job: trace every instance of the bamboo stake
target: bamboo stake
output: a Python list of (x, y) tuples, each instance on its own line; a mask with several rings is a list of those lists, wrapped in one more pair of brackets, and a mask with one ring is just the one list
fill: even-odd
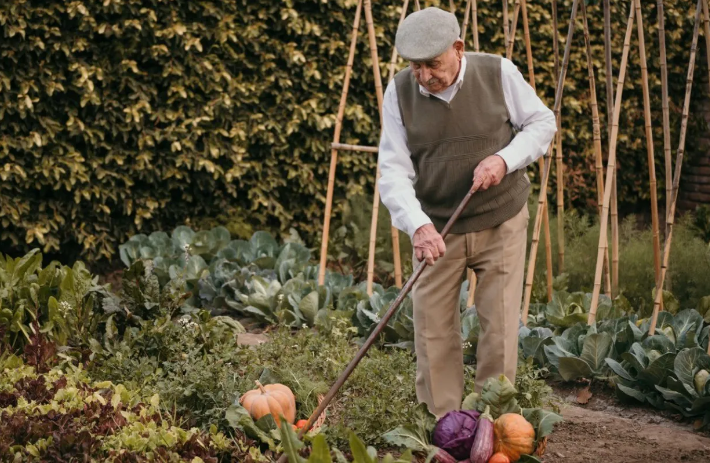
[[(466, 305), (467, 308), (472, 306), (474, 302), (475, 291), (476, 283), (476, 276), (474, 271), (470, 268), (467, 269), (468, 289), (468, 295)], [(467, 0), (466, 6), (462, 28), (461, 33), (461, 39), (465, 41), (466, 32), (471, 10), (471, 0)]]
[(506, 46), (509, 40), (509, 28), (508, 1), (510, 0), (503, 0), (503, 18), (504, 40), (504, 47)]
[[(382, 126), (383, 92), (377, 51), (376, 40), (371, 7), (371, 0), (364, 0), (364, 6), (372, 64), (380, 122)], [(370, 233), (370, 243), (368, 261), (367, 286), (367, 293), (371, 296), (374, 277), (374, 263), (378, 213), (380, 200), (378, 182), (380, 175), (379, 163), (378, 162), (373, 200), (372, 217)]]
[[(357, 5), (351, 35), (351, 40), (348, 58), (344, 78), (342, 91), (334, 130), (333, 143), (339, 143), (342, 128), (342, 124), (352, 70), (357, 41), (358, 30), (360, 23), (362, 0), (360, 0)], [(326, 207), (324, 219), (319, 271), (319, 285), (322, 286), (325, 279), (330, 220), (333, 197), (334, 184), (338, 153), (337, 149), (331, 149), (331, 160), (329, 172), (326, 201)]]
[(655, 169), (655, 160), (651, 122), (651, 115), (647, 65), (645, 47), (645, 41), (643, 27), (643, 21), (640, 0), (635, 0), (636, 16), (640, 63), (641, 67), (645, 125), (648, 167), (649, 171), (651, 204), (652, 218), (652, 227), (655, 274), (657, 280), (660, 275), (660, 247), (657, 190), (657, 183)]
[(461, 33), (460, 37), (465, 43), (465, 38), (467, 30), (467, 28), (470, 16), (471, 4), (471, 0), (467, 0), (463, 21), (461, 29)]
[(506, 56), (507, 59), (511, 59), (514, 45), (517, 25), (520, 10), (521, 6), (520, 0), (515, 0), (514, 9), (513, 19), (511, 28), (509, 38), (507, 45)]
[(608, 215), (611, 200), (612, 184), (614, 178), (613, 173), (616, 168), (616, 147), (618, 135), (618, 123), (620, 114), (622, 94), (628, 59), (631, 35), (633, 27), (634, 11), (634, 0), (631, 0), (629, 7), (629, 15), (627, 28), (624, 43), (621, 64), (616, 92), (611, 133), (609, 156), (607, 167), (606, 183), (604, 189), (604, 198), (601, 217), (601, 222), (599, 243), (595, 274), (595, 279), (591, 304), (588, 322), (591, 325), (595, 320), (601, 284), (601, 277), (603, 262), (603, 257), (607, 247), (607, 237)]
[(347, 151), (354, 151), (374, 153), (379, 153), (379, 147), (368, 146), (356, 145), (337, 143), (331, 143), (331, 148), (338, 150)]
[[(663, 294), (662, 290), (669, 260), (671, 246), (676, 204), (678, 194), (680, 178), (684, 154), (684, 149), (693, 79), (699, 31), (700, 14), (701, 8), (707, 12), (707, 0), (698, 0), (696, 7), (695, 20), (686, 84), (686, 90), (681, 123), (680, 136), (675, 165), (672, 193), (672, 199), (670, 209), (667, 216), (668, 232), (664, 242), (664, 247), (662, 267), (660, 276), (656, 283), (656, 293), (653, 312), (649, 329), (649, 336), (654, 335)], [(710, 340), (708, 349), (710, 350)]]
[(421, 10), (420, 0), (419, 2), (419, 0), (415, 0), (415, 4), (416, 10)]
[[(396, 227), (392, 226), (391, 229), (393, 248), (393, 254), (395, 278), (395, 286), (398, 288), (402, 288), (402, 278), (401, 261), (399, 239), (399, 231)], [(396, 73), (396, 63), (398, 55), (397, 49), (393, 45), (393, 48), (388, 70), (389, 74), (388, 79), (388, 83), (392, 81)], [(405, 18), (407, 13), (409, 0), (404, 0), (398, 26), (399, 27)]]
[[(582, 6), (584, 37), (587, 59), (588, 75), (590, 90), (590, 104), (592, 113), (593, 129), (593, 139), (595, 155), (595, 160), (597, 187), (598, 208), (600, 215), (604, 193), (604, 180), (601, 137), (600, 121), (599, 117), (594, 69), (592, 55), (586, 9), (583, 1)], [(607, 251), (604, 255), (604, 273), (606, 294), (610, 296), (611, 285), (609, 269), (609, 256)]]
[[(662, 91), (662, 102), (663, 122), (664, 144), (665, 174), (666, 192), (666, 201), (665, 214), (667, 215), (670, 208), (671, 195), (672, 189), (672, 168), (671, 143), (669, 113), (669, 103), (667, 73), (667, 65), (665, 40), (664, 11), (663, 0), (657, 0), (658, 27), (660, 56), (660, 64)], [(665, 236), (668, 232), (667, 223), (665, 223)]]
[[(609, 140), (609, 145), (611, 142), (611, 128), (613, 124), (613, 115), (614, 97), (612, 63), (611, 46), (610, 6), (608, 0), (604, 0), (604, 34), (606, 77), (606, 91), (607, 95), (606, 99), (607, 113), (607, 132)], [(611, 246), (612, 250), (611, 273), (611, 297), (615, 297), (618, 293), (619, 244), (618, 221), (616, 173), (616, 168), (613, 173), (611, 197), (611, 223), (612, 239)]]
[[(564, 269), (565, 239), (564, 238), (564, 167), (562, 159), (562, 144), (561, 117), (557, 117), (557, 122), (556, 145), (556, 164), (557, 180), (556, 178), (557, 201), (558, 249), (558, 273), (562, 273)], [(559, 48), (557, 0), (552, 0), (552, 7), (553, 31), (554, 37), (553, 42), (555, 75), (559, 75)]]
[[(542, 214), (546, 200), (546, 193), (551, 163), (551, 157), (553, 144), (551, 143), (544, 161), (544, 166), (541, 183), (540, 194), (538, 201), (538, 208), (536, 214), (532, 241), (527, 273), (527, 278), (525, 286), (522, 320), (523, 324), (527, 326), (527, 319), (532, 289), (532, 282), (534, 274), (536, 255), (541, 227), (542, 219)], [(561, 104), (567, 68), (568, 67), (570, 51), (575, 27), (575, 21), (579, 0), (573, 0), (572, 8), (570, 16), (568, 34), (566, 42), (561, 70), (556, 85), (556, 91), (553, 111), (556, 117), (559, 118)]]
[[(548, 205), (547, 200), (544, 203), (544, 210), (540, 212), (543, 214), (543, 226), (545, 241), (545, 246), (546, 266), (547, 272), (546, 276), (547, 282), (547, 293), (548, 301), (552, 301), (553, 290), (552, 250), (549, 221)], [(522, 0), (520, 4), (521, 8), (523, 21), (524, 39), (526, 50), (526, 57), (528, 72), (529, 82), (534, 91), (536, 91), (535, 75), (534, 70), (528, 19), (527, 12), (527, 0)], [(544, 159), (540, 157), (538, 161), (541, 177), (544, 170)]]
[(471, 307), (474, 303), (474, 299), (477, 279), (474, 271), (470, 268), (468, 269), (469, 275), (469, 285), (467, 302), (466, 307)]
[(474, 40), (474, 52), (480, 52), (479, 39), (478, 31), (477, 8), (477, 0), (472, 0), (472, 8), (471, 12), (472, 20), (472, 29)]

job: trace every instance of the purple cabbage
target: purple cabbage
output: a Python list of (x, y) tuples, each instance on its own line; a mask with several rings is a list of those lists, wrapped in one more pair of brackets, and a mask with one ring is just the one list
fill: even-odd
[(480, 414), (477, 410), (454, 410), (445, 414), (437, 423), (434, 430), (433, 437), (434, 445), (446, 451), (452, 456), (460, 461), (469, 458), (471, 449), (473, 444)]

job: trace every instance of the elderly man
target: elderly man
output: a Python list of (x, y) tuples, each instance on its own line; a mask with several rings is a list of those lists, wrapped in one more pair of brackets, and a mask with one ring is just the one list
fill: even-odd
[[(426, 259), (428, 265), (413, 288), (415, 347), (417, 359), (416, 391), (420, 402), (425, 402), (431, 412), (439, 417), (451, 410), (460, 408), (463, 392), (463, 360), (459, 305), (459, 291), (467, 266), (475, 270), (478, 280), (476, 303), (481, 329), (477, 351), (476, 391), (480, 391), (485, 379), (503, 374), (514, 382), (518, 355), (518, 334), (529, 216), (527, 207), (530, 185), (525, 168), (545, 153), (556, 131), (555, 115), (542, 102), (511, 61), (491, 54), (465, 52), (458, 22), (454, 15), (437, 8), (427, 8), (407, 16), (397, 32), (395, 44), (399, 53), (410, 65), (395, 76), (388, 86), (384, 98), (384, 119), (379, 151), (381, 199), (391, 214), (394, 226), (408, 234), (412, 240), (414, 266)], [(472, 185), (476, 192), (444, 241), (439, 234)]]

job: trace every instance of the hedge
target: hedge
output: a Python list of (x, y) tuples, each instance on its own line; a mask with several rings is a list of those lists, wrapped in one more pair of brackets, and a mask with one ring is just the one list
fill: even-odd
[[(0, 249), (17, 255), (39, 245), (46, 252), (96, 262), (115, 257), (118, 244), (134, 234), (173, 228), (197, 218), (224, 214), (246, 225), (279, 233), (296, 227), (310, 245), (319, 245), (331, 142), (356, 0), (215, 1), (121, 0), (47, 1), (7, 0), (0, 5), (0, 134)], [(572, 52), (563, 112), (568, 207), (595, 208), (591, 128), (582, 33), (578, 33)], [(624, 99), (619, 145), (621, 207), (647, 207), (648, 189), (638, 54), (632, 52)], [(363, 20), (342, 142), (375, 145), (379, 137), (379, 124)], [(674, 152), (692, 29), (692, 1), (666, 0), (666, 21)], [(549, 3), (532, 0), (529, 9), (538, 91), (551, 107), (553, 100), (552, 30)], [(335, 201), (358, 194), (371, 195), (375, 170), (375, 156), (343, 152), (339, 158)], [(644, 4), (660, 198), (663, 202), (663, 167), (655, 4)], [(375, 1), (373, 6), (383, 73), (389, 57), (401, 6), (400, 0)], [(480, 36), (484, 51), (503, 52), (500, 1), (478, 0)], [(601, 112), (605, 96), (600, 6), (589, 6)], [(612, 2), (615, 70), (620, 59), (628, 2)], [(560, 36), (564, 46), (571, 0), (560, 1)], [(515, 62), (526, 72), (521, 31), (515, 50)], [(695, 153), (694, 138), (702, 127), (695, 121), (687, 143), (689, 158)], [(693, 91), (695, 105), (708, 95), (705, 86), (697, 83)], [(697, 77), (706, 73), (701, 52)], [(466, 3), (459, 0), (459, 19)], [(529, 174), (537, 182), (536, 167)]]

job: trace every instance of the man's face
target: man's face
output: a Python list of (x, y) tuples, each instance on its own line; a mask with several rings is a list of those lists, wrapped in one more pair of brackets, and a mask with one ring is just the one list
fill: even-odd
[(460, 62), (463, 55), (463, 41), (457, 40), (447, 51), (432, 60), (425, 62), (417, 62), (411, 61), (410, 64), (417, 82), (432, 93), (437, 93), (447, 88), (454, 83), (458, 75), (460, 67)]

